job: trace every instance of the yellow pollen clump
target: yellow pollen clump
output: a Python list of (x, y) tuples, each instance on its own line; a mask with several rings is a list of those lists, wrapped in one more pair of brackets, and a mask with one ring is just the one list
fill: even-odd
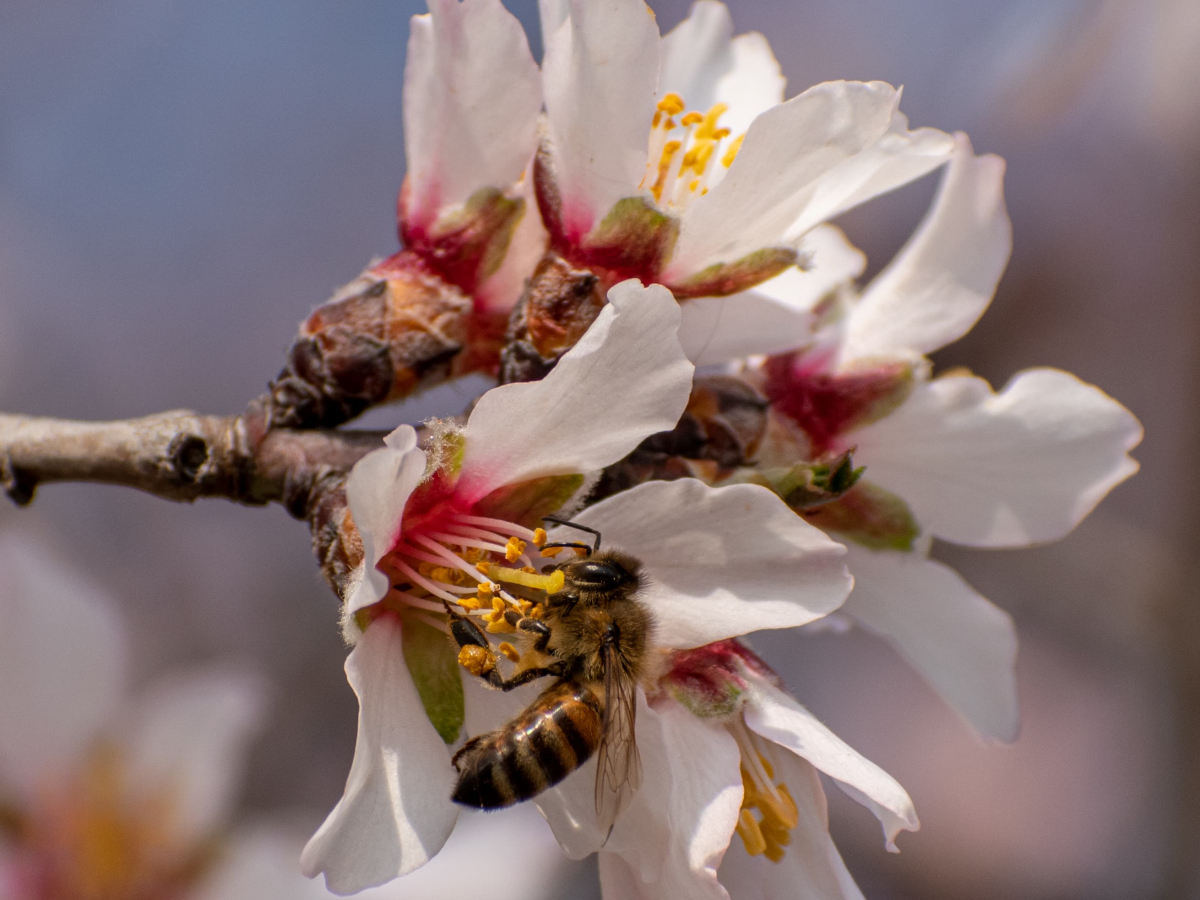
[(464, 646), (460, 650), (458, 656), (458, 663), (471, 674), (478, 677), (486, 674), (495, 667), (495, 660), (493, 654), (483, 647), (473, 644)]
[(542, 528), (538, 528), (534, 530), (533, 542), (536, 547), (541, 548), (546, 543), (548, 535), (546, 531)]
[(562, 552), (565, 548), (560, 546), (556, 547), (542, 548), (540, 552), (542, 556), (549, 558), (553, 558)]
[(688, 113), (682, 117), (679, 123), (685, 127), (698, 124), (704, 121), (704, 116), (698, 112), (694, 111)]
[(477, 610), (482, 608), (481, 598), (468, 595), (458, 599), (458, 605), (463, 608), (469, 610)]
[(527, 545), (525, 542), (514, 536), (509, 539), (505, 548), (505, 557), (507, 561), (514, 562), (523, 554)]
[(481, 574), (488, 575), (490, 570), (491, 564), (485, 561), (475, 563), (475, 567)]
[(542, 604), (535, 604), (529, 612), (529, 618), (538, 619), (542, 618), (544, 611)]
[(520, 657), (520, 654), (512, 644), (506, 641), (502, 641), (498, 646), (498, 650), (507, 658), (514, 663), (518, 661)]

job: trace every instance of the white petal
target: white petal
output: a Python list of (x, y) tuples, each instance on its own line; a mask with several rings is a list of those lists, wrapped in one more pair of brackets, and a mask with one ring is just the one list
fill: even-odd
[(647, 436), (674, 427), (690, 398), (693, 368), (684, 355), (677, 338), (680, 320), (679, 307), (668, 290), (655, 284), (646, 289), (632, 279), (610, 289), (609, 301), (589, 330), (544, 379), (538, 382), (503, 385), (485, 393), (471, 413), (466, 428), (466, 444), (459, 489), (465, 498), (476, 499), (501, 486), (543, 476), (595, 471), (624, 457)]
[(409, 181), (408, 218), (417, 227), (431, 225), (441, 208), (462, 203), (482, 187), (505, 189), (516, 182), (532, 157), (536, 141), (536, 125), (541, 106), (541, 87), (538, 67), (532, 58), (522, 25), (496, 0), (428, 0), (430, 14), (412, 18), (405, 73), (403, 102), (405, 143)]
[(29, 539), (6, 533), (0, 537), (0, 787), (22, 795), (34, 789), (40, 776), (51, 776), (70, 764), (114, 713), (126, 686), (127, 652), (125, 635), (111, 600)]
[(744, 132), (759, 114), (782, 102), (786, 80), (766, 40), (761, 34), (753, 33), (732, 37), (732, 23), (726, 6), (714, 0), (699, 0), (693, 6), (688, 17), (663, 38), (660, 95), (671, 92), (679, 94), (689, 109), (704, 112), (717, 103), (725, 103), (729, 108), (721, 118), (721, 125), (730, 129), (735, 136)]
[(560, 896), (568, 864), (546, 825), (531, 804), (521, 804), (511, 809), (488, 813), (463, 812), (453, 834), (440, 854), (428, 865), (394, 882), (357, 895), (358, 900), (434, 900), (480, 898), (491, 900), (523, 900)]
[[(647, 774), (640, 809), (631, 806), (600, 855), (601, 878), (605, 896), (627, 896), (621, 892), (613, 893), (620, 882), (637, 890), (631, 896), (657, 900), (724, 899), (727, 895), (715, 876), (733, 834), (743, 796), (738, 746), (725, 728), (697, 717), (676, 703), (666, 702), (656, 708), (664, 735), (667, 770)], [(645, 831), (655, 835), (665, 828), (670, 837), (665, 858), (652, 867), (640, 862), (647, 854)], [(657, 776), (668, 788), (664, 796), (655, 797), (651, 776)]]
[(1136, 472), (1138, 465), (1126, 454), (1141, 441), (1142, 429), (1130, 412), (1097, 388), (1057, 369), (1032, 369), (1018, 374), (1000, 394), (994, 394), (984, 380), (968, 376), (946, 376), (918, 385), (907, 402), (891, 415), (853, 434), (858, 450), (854, 461), (867, 466), (872, 481), (902, 497), (911, 507), (924, 531), (956, 543), (990, 547), (1019, 546), (1061, 538), (1083, 519), (1114, 486)]
[(1003, 198), (1004, 161), (993, 155), (975, 157), (966, 135), (958, 134), (954, 152), (933, 205), (917, 231), (882, 273), (875, 278), (849, 316), (841, 357), (843, 363), (862, 357), (924, 355), (959, 339), (975, 324), (990, 302), (1011, 252), (1011, 225)]
[(894, 850), (894, 838), (902, 830), (917, 831), (919, 823), (910, 798), (898, 782), (841, 740), (792, 697), (770, 684), (762, 681), (749, 697), (744, 713), (747, 726), (758, 734), (804, 758), (818, 769), (849, 788), (848, 792), (874, 812), (882, 824), (889, 849)]
[(248, 746), (264, 727), (268, 687), (258, 673), (228, 664), (179, 673), (157, 681), (142, 695), (136, 698), (114, 737), (125, 746), (131, 790), (153, 796), (167, 789), (172, 802), (171, 830), (185, 843), (195, 845), (215, 835), (231, 817), (244, 774)]
[(696, 366), (718, 365), (753, 355), (782, 353), (803, 346), (811, 341), (812, 308), (832, 290), (857, 278), (865, 268), (865, 255), (849, 243), (839, 228), (824, 224), (806, 234), (801, 244), (801, 255), (807, 260), (804, 270), (794, 267), (748, 291), (726, 297), (704, 297), (683, 302), (680, 341), (689, 358)]
[(543, 85), (556, 180), (562, 198), (565, 229), (571, 238), (582, 236), (621, 198), (636, 195), (646, 167), (648, 137), (655, 108), (661, 43), (654, 15), (641, 0), (570, 0), (570, 16), (548, 37), (543, 64)]
[(356, 463), (347, 480), (346, 492), (349, 508), (363, 542), (364, 554), (364, 574), (349, 598), (347, 612), (351, 614), (382, 599), (390, 589), (387, 579), (375, 566), (395, 545), (400, 533), (404, 508), (409, 497), (418, 484), (425, 470), (426, 460), (424, 452), (416, 447), (416, 431), (410, 425), (401, 425), (385, 439), (385, 447), (371, 452)]
[(760, 115), (748, 129), (742, 148), (725, 177), (686, 210), (675, 252), (663, 279), (667, 282), (678, 281), (714, 263), (734, 261), (760, 248), (794, 245), (807, 230), (862, 201), (918, 177), (945, 160), (952, 139), (938, 132), (889, 131), (893, 123), (904, 118), (895, 113), (900, 93), (882, 82), (830, 82), (816, 86)]
[(569, 0), (538, 0), (539, 13), (541, 32), (544, 47), (548, 45), (552, 36), (566, 21), (570, 15)]
[(816, 770), (804, 760), (792, 754), (778, 753), (771, 756), (777, 773), (787, 785), (797, 807), (799, 821), (781, 862), (773, 863), (762, 856), (749, 857), (740, 839), (735, 838), (720, 869), (719, 877), (728, 890), (731, 900), (863, 900), (863, 896), (850, 875), (828, 832), (826, 799)]
[(187, 895), (187, 900), (313, 900), (327, 900), (332, 896), (320, 882), (306, 878), (300, 873), (298, 860), (302, 842), (295, 840), (286, 830), (264, 826), (238, 831), (224, 845), (217, 865), (198, 887)]
[(1015, 673), (1017, 638), (1012, 618), (975, 591), (952, 569), (917, 554), (869, 550), (850, 544), (847, 559), (855, 579), (855, 588), (841, 611), (852, 615), (868, 628), (886, 638), (983, 737), (1008, 742), (1017, 739), (1018, 717)]
[(455, 782), (447, 748), (427, 718), (403, 658), (400, 625), (390, 615), (376, 619), (347, 658), (346, 673), (360, 703), (357, 744), (344, 795), (305, 848), (301, 858), (301, 870), (311, 878), (323, 872), (329, 889), (338, 894), (349, 894), (383, 883), (422, 866), (442, 848), (453, 828), (458, 813), (450, 798)]
[(792, 627), (805, 624), (839, 607), (852, 585), (844, 564), (845, 549), (797, 516), (774, 493), (753, 484), (713, 488), (693, 478), (666, 482), (649, 482), (618, 494), (580, 512), (573, 518), (602, 532), (604, 545), (632, 552), (644, 562), (649, 583), (643, 595), (656, 620), (655, 639), (659, 646), (674, 648), (693, 647), (763, 629)]

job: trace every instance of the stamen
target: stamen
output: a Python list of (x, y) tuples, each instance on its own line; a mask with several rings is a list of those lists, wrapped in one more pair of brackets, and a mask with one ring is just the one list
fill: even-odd
[(464, 573), (477, 581), (483, 581), (478, 572), (461, 558), (447, 549), (436, 541), (424, 535), (416, 534), (412, 538), (430, 549), (433, 553), (451, 566), (456, 570)]
[(527, 543), (514, 536), (507, 543), (505, 549), (505, 558), (510, 562), (514, 562), (521, 558), (524, 553)]
[(541, 548), (539, 552), (544, 557), (549, 558), (553, 558), (555, 557), (566, 549), (565, 547), (557, 546), (558, 547)]
[(488, 565), (487, 571), (490, 578), (495, 581), (515, 584), (552, 593), (561, 590), (565, 582), (565, 575), (560, 569), (546, 575), (494, 565)]
[(533, 539), (533, 531), (517, 524), (498, 519), (460, 514), (456, 514), (455, 520), (466, 524), (489, 528), (504, 534), (518, 536), (527, 541)]
[(687, 126), (699, 124), (704, 121), (704, 116), (698, 112), (694, 111), (688, 113), (681, 118), (680, 124), (686, 127)]
[(762, 855), (767, 848), (767, 844), (757, 822), (749, 809), (744, 808), (740, 811), (736, 831), (742, 839), (748, 854), (753, 856)]
[(444, 599), (452, 603), (457, 603), (458, 598), (453, 594), (420, 575), (416, 570), (397, 555), (393, 555), (390, 560), (398, 569), (431, 594)]
[(722, 157), (721, 162), (725, 168), (731, 167), (740, 150), (745, 137), (744, 133), (733, 140)]
[(520, 654), (512, 644), (506, 641), (499, 642), (498, 649), (506, 658), (515, 663), (519, 660)]
[[(775, 771), (759, 744), (759, 739), (745, 725), (743, 720), (739, 718), (728, 726), (739, 747), (741, 758), (741, 771), (744, 792), (738, 830), (750, 855), (765, 854), (768, 859), (777, 862), (784, 857), (784, 848), (791, 843), (791, 831), (797, 827), (799, 819), (797, 807), (786, 785), (774, 783)], [(756, 819), (752, 813), (756, 808), (761, 816)]]
[(539, 527), (534, 530), (533, 544), (539, 549), (543, 547), (548, 538), (547, 532), (542, 528)]
[(669, 92), (660, 99), (657, 104), (657, 109), (669, 115), (675, 115), (681, 112), (685, 109), (685, 105), (682, 99), (677, 93)]

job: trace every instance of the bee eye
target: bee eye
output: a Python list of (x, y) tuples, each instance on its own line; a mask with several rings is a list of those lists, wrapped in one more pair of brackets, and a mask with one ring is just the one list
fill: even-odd
[(602, 588), (614, 587), (622, 582), (622, 573), (614, 566), (606, 562), (586, 561), (580, 564), (574, 573), (577, 581)]

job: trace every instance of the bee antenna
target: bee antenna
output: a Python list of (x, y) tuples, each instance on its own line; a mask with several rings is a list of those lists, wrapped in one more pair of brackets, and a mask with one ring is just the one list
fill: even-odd
[(595, 529), (564, 519), (554, 516), (543, 516), (542, 521), (556, 524), (568, 527), (594, 535), (595, 538), (594, 545), (589, 548), (585, 545), (578, 543), (559, 543), (547, 544), (544, 546), (566, 546), (581, 547), (588, 550), (588, 555), (598, 552), (601, 542), (601, 533)]

